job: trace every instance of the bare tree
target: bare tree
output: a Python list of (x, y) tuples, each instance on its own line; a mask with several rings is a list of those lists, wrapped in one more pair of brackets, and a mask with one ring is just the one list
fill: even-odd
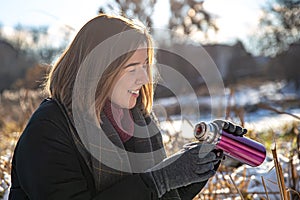
[(50, 27), (44, 26), (37, 26), (39, 27), (31, 26), (24, 26), (18, 23), (14, 28), (14, 33), (10, 39), (9, 37), (9, 41), (19, 53), (22, 53), (28, 57), (32, 57), (41, 62), (45, 62), (49, 64), (53, 61), (58, 54), (67, 46), (70, 39), (70, 36), (73, 30), (71, 27), (65, 26), (61, 28), (61, 33), (63, 37), (60, 40), (57, 46), (53, 45), (53, 40), (50, 35), (48, 29)]
[[(164, 10), (164, 12), (170, 12), (170, 17), (168, 27), (170, 29), (176, 33), (181, 33), (187, 36), (191, 36), (197, 33), (203, 33), (206, 37), (209, 30), (217, 31), (218, 29), (215, 23), (214, 18), (208, 12), (203, 9), (203, 1), (197, 0), (169, 0), (170, 9)], [(152, 17), (157, 0), (114, 0), (110, 2), (102, 5), (99, 9), (99, 13), (105, 13), (113, 11), (121, 13), (121, 14), (130, 18), (137, 18), (148, 25), (150, 27), (152, 27), (153, 23)]]
[(109, 2), (104, 4), (100, 7), (98, 12), (101, 13), (112, 12), (110, 11), (118, 12), (122, 15), (131, 18), (136, 18), (143, 22), (147, 24), (147, 26), (152, 27), (153, 23), (151, 17), (154, 11), (155, 3), (156, 5), (157, 0), (114, 0), (113, 2)]
[[(44, 63), (51, 64), (59, 53), (61, 53), (66, 46), (69, 40), (69, 36), (72, 30), (68, 29), (63, 29), (62, 32), (64, 41), (55, 46), (53, 44), (53, 40), (49, 34), (48, 27), (42, 26), (41, 27), (25, 26), (19, 24), (14, 27), (13, 33), (8, 36), (4, 34), (0, 36), (0, 55), (1, 59), (0, 78), (0, 92), (6, 89), (10, 89), (14, 86), (31, 88), (29, 87), (37, 87), (37, 82), (32, 82), (31, 86), (28, 82), (32, 80), (40, 75), (42, 76), (44, 72), (40, 67), (32, 68), (39, 63)], [(16, 82), (21, 83), (25, 83), (27, 84), (16, 84)], [(46, 70), (46, 66), (42, 69)]]
[(260, 20), (260, 27), (253, 37), (253, 40), (256, 40), (255, 44), (256, 53), (261, 55), (270, 56), (275, 56), (287, 50), (292, 43), (299, 42), (300, 36), (300, 0), (270, 0), (263, 9), (263, 14)]
[(176, 32), (182, 33), (183, 35), (192, 36), (196, 34), (198, 38), (201, 32), (206, 39), (207, 39), (209, 30), (213, 30), (214, 32), (218, 32), (218, 28), (215, 23), (215, 17), (214, 17), (206, 11), (204, 10), (203, 5), (203, 1), (195, 0), (170, 0), (171, 10), (171, 17), (169, 21), (169, 28)]

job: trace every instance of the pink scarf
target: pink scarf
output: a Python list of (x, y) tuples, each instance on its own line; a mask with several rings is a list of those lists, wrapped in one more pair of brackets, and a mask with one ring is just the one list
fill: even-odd
[(120, 137), (123, 143), (124, 143), (130, 139), (133, 135), (134, 129), (134, 122), (132, 118), (131, 113), (128, 109), (125, 109), (121, 108), (117, 105), (108, 100), (105, 103), (103, 110), (105, 114), (116, 130)]

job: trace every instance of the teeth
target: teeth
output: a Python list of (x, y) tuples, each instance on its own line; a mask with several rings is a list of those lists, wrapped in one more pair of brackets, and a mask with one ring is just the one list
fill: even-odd
[(128, 90), (130, 93), (135, 94), (139, 94), (139, 90)]

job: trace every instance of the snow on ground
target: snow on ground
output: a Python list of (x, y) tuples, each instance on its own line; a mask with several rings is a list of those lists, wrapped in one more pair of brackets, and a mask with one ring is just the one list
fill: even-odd
[[(283, 81), (281, 82), (269, 82), (264, 84), (257, 88), (246, 86), (239, 86), (236, 90), (234, 97), (231, 101), (230, 104), (247, 107), (262, 102), (270, 102), (279, 100), (292, 99), (300, 98), (300, 91), (296, 91), (292, 86)], [(170, 135), (180, 132), (184, 138), (194, 139), (193, 132), (194, 126), (199, 120), (207, 122), (211, 121), (212, 117), (211, 113), (200, 112), (200, 119), (196, 118), (197, 114), (191, 113), (186, 119), (186, 116), (177, 116), (179, 115), (168, 116), (163, 108), (167, 106), (178, 104), (178, 100), (174, 96), (169, 98), (159, 99), (155, 101), (155, 105), (159, 107), (161, 112), (158, 116), (162, 130), (170, 133)], [(274, 191), (278, 191), (274, 164), (271, 158), (267, 158), (263, 164), (255, 168), (243, 165), (235, 170), (232, 174), (232, 176), (237, 176), (242, 173), (246, 166), (247, 176), (251, 177), (251, 180), (248, 186), (248, 192), (265, 192), (261, 182), (261, 177), (263, 177), (267, 186), (268, 192)], [(280, 115), (270, 111), (264, 110), (257, 110), (254, 112), (248, 112), (245, 116), (245, 128), (252, 129), (259, 131), (272, 128), (274, 130), (280, 129), (280, 126), (286, 122), (290, 122), (296, 119), (288, 115)], [(278, 154), (281, 165), (286, 178), (290, 168), (288, 163), (288, 159), (282, 155)], [(207, 96), (204, 96), (197, 98), (197, 103), (201, 106), (207, 107), (211, 106), (211, 98)], [(181, 105), (187, 107), (195, 103), (196, 102), (189, 102), (192, 96), (186, 95), (182, 97), (179, 97)], [(300, 108), (290, 108), (285, 111), (295, 114), (295, 115), (300, 116)], [(298, 174), (300, 177), (300, 166), (299, 159), (294, 159), (294, 163)], [(218, 103), (222, 106), (226, 106), (228, 102), (219, 100)], [(163, 134), (164, 140), (168, 140), (169, 135)], [(281, 199), (277, 196), (270, 196), (270, 199)], [(8, 200), (7, 192), (2, 200)], [(228, 97), (230, 91), (227, 88), (225, 93)], [(289, 180), (286, 180), (287, 188), (289, 185)], [(300, 185), (298, 182), (298, 188), (300, 192)], [(169, 117), (172, 120), (165, 120)]]
[[(157, 116), (161, 124), (163, 130), (170, 132), (174, 132), (182, 131), (183, 137), (190, 138), (194, 137), (189, 130), (193, 130), (193, 126), (200, 121), (209, 122), (214, 118), (213, 114), (209, 112), (201, 110), (201, 107), (207, 108), (212, 106), (212, 99), (208, 96), (201, 96), (197, 98), (198, 102), (191, 102), (191, 99), (194, 99), (194, 95), (185, 95), (181, 97), (173, 97), (158, 99), (154, 102), (154, 111), (158, 110)], [(279, 82), (268, 82), (256, 88), (240, 85), (236, 90), (232, 99), (231, 97), (229, 104), (247, 108), (260, 103), (272, 104), (272, 102), (280, 100), (283, 101), (293, 99), (300, 99), (300, 91), (296, 91), (294, 87), (284, 81)], [(249, 112), (245, 113), (245, 128), (261, 131), (265, 129), (271, 129), (275, 130), (280, 128), (283, 125), (296, 119), (291, 116), (284, 114), (278, 114), (268, 110), (257, 109), (253, 112)], [(178, 105), (186, 110), (192, 110), (186, 107), (190, 106), (192, 108), (200, 106), (200, 110), (191, 111), (187, 117), (185, 113), (184, 114), (167, 116), (166, 110), (162, 110), (166, 107), (175, 106)], [(286, 109), (285, 112), (291, 113), (300, 117), (300, 107)], [(228, 105), (228, 98), (229, 92), (226, 88), (225, 99), (217, 102), (222, 107)], [(171, 119), (172, 125), (167, 119)]]
[[(272, 102), (289, 100), (292, 99), (300, 99), (300, 91), (296, 91), (292, 86), (283, 81), (274, 83), (270, 82), (264, 84), (257, 88), (253, 88), (248, 86), (240, 86), (236, 91), (234, 97), (229, 104), (247, 107), (259, 103), (264, 102), (268, 104), (272, 104)], [(248, 187), (248, 192), (266, 192), (262, 184), (262, 176), (264, 180), (269, 193), (280, 191), (277, 184), (276, 172), (272, 158), (268, 154), (264, 163), (257, 167), (252, 167), (244, 165), (236, 169), (232, 174), (232, 176), (237, 176), (242, 174), (246, 166), (247, 177), (251, 177)], [(276, 130), (282, 130), (282, 126), (283, 126), (295, 120), (295, 118), (286, 114), (278, 114), (268, 110), (257, 110), (245, 114), (245, 128), (257, 131), (259, 132), (272, 129), (276, 134)], [(192, 117), (198, 116), (192, 113), (188, 121), (185, 117), (179, 115), (171, 116), (170, 115), (167, 121), (166, 112), (163, 117), (161, 114), (158, 118), (160, 120), (160, 124), (162, 131), (170, 133), (163, 136), (167, 142), (169, 135), (176, 133), (180, 133), (182, 137), (192, 139), (194, 126), (200, 120)], [(291, 185), (290, 178), (288, 181), (288, 174), (291, 174), (290, 169), (289, 159), (278, 153), (278, 158), (283, 170), (287, 188)], [(176, 105), (178, 102), (174, 96), (170, 98), (160, 99), (155, 102), (157, 105), (164, 106)], [(207, 97), (199, 97), (197, 103), (201, 106), (206, 106), (211, 104), (211, 98), (206, 96)], [(185, 95), (184, 97), (180, 97), (180, 106), (187, 106), (196, 102), (189, 102), (189, 95)], [(288, 112), (300, 117), (300, 107), (294, 107), (284, 110)], [(212, 118), (211, 113), (202, 113), (200, 117), (201, 121), (209, 122)], [(300, 178), (300, 160), (295, 156), (293, 160), (296, 171)], [(279, 194), (269, 194), (269, 199), (280, 199)], [(223, 106), (229, 102), (223, 101), (219, 101), (220, 105)], [(260, 199), (261, 195), (254, 195), (254, 199)], [(298, 183), (297, 190), (300, 191), (300, 183)], [(229, 91), (226, 90), (226, 95), (229, 96)], [(239, 184), (237, 181), (235, 184)]]
[[(233, 176), (239, 175), (243, 174), (245, 166), (246, 170), (247, 177), (251, 177), (248, 187), (247, 191), (250, 193), (255, 192), (260, 193), (264, 193), (265, 189), (262, 183), (262, 178), (263, 178), (266, 186), (267, 192), (270, 193), (269, 196), (270, 199), (280, 199), (280, 194), (270, 194), (273, 192), (279, 192), (279, 188), (277, 182), (276, 174), (276, 170), (274, 166), (274, 162), (268, 157), (263, 164), (255, 168), (245, 165), (238, 168), (234, 171)], [(291, 165), (288, 158), (278, 153), (278, 160), (281, 165), (285, 181), (286, 188), (290, 188), (292, 186), (290, 174), (291, 174)], [(295, 155), (293, 158), (293, 162), (298, 178), (300, 175), (300, 163), (298, 158)], [(298, 181), (296, 190), (300, 191), (300, 185)], [(257, 194), (255, 199), (260, 199)], [(266, 195), (265, 196), (266, 199)]]

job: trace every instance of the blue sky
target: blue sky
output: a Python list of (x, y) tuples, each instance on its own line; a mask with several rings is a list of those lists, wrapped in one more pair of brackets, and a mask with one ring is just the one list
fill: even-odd
[(65, 23), (75, 28), (77, 28), (85, 22), (92, 17), (96, 15), (99, 5), (100, 5), (99, 0), (88, 0), (86, 1), (70, 0), (10, 0), (1, 4), (0, 11), (0, 21), (3, 26), (13, 26), (18, 23), (26, 25), (46, 25), (63, 24)]
[[(80, 0), (18, 0), (10, 0), (1, 3), (0, 12), (0, 22), (3, 27), (13, 27), (17, 24), (29, 25), (36, 26), (40, 25), (55, 26), (60, 26), (66, 24), (72, 27), (77, 31), (86, 21), (95, 16), (103, 0), (88, 0), (84, 1)], [(205, 0), (204, 5), (207, 10), (212, 13), (219, 16), (218, 25), (220, 29), (219, 35), (215, 37), (215, 40), (223, 42), (233, 40), (236, 38), (241, 38), (255, 29), (260, 12), (259, 10), (262, 4), (266, 0)], [(164, 11), (169, 1), (165, 0), (159, 0), (157, 8), (155, 12), (154, 19), (155, 25), (159, 27), (167, 23), (168, 12)]]

